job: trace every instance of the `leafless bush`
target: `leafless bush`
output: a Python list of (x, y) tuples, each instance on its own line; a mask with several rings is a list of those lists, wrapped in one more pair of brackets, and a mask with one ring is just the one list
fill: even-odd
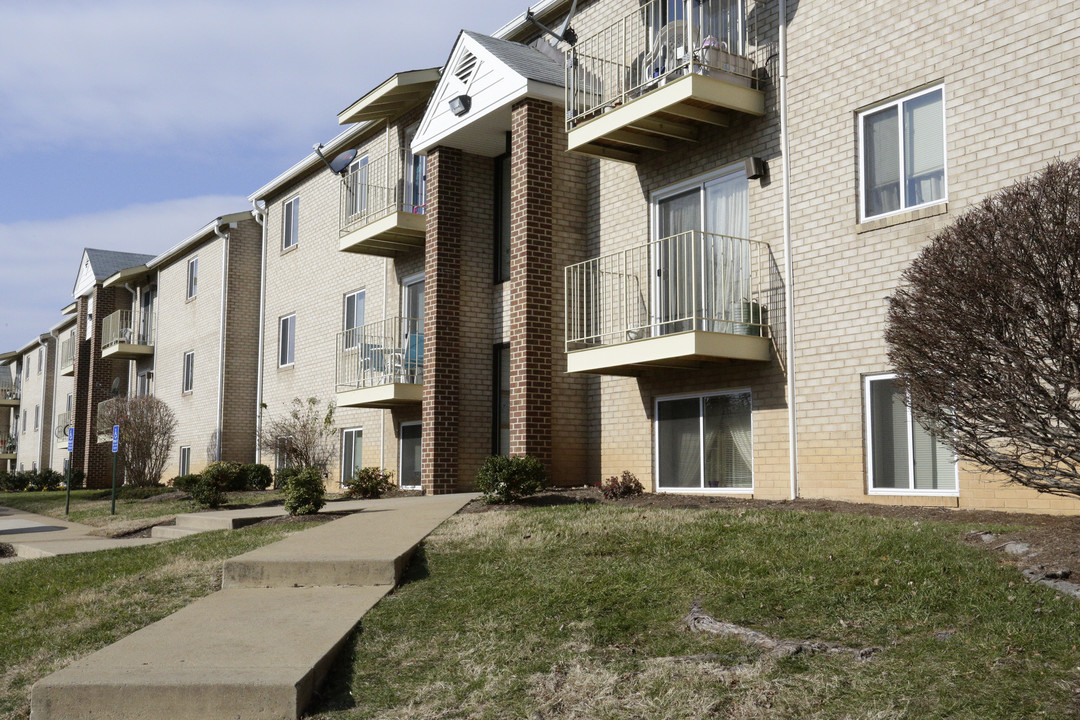
[(890, 359), (918, 420), (962, 455), (1040, 492), (1069, 496), (1080, 494), (1080, 161), (1054, 162), (1038, 175), (1009, 187), (970, 210), (935, 237), (904, 274), (904, 286), (891, 297), (886, 334)]
[(165, 402), (153, 396), (115, 398), (101, 405), (97, 419), (97, 433), (111, 436), (112, 426), (119, 425), (119, 461), (128, 482), (138, 486), (150, 486), (159, 482), (175, 441), (177, 423), (173, 412)]
[(288, 413), (265, 420), (259, 434), (260, 447), (265, 451), (277, 454), (288, 466), (299, 468), (317, 468), (324, 471), (335, 451), (336, 430), (333, 424), (335, 406), (333, 402), (328, 403), (324, 412), (320, 407), (321, 403), (318, 398), (312, 397), (305, 400), (294, 398)]

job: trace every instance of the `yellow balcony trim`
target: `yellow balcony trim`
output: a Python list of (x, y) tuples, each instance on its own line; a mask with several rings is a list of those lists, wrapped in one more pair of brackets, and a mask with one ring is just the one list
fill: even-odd
[(572, 351), (567, 354), (567, 372), (621, 375), (633, 375), (648, 367), (696, 367), (703, 362), (726, 360), (743, 360), (767, 362), (771, 359), (771, 339), (764, 337), (700, 331), (691, 331), (617, 344)]
[(337, 406), (345, 407), (391, 408), (422, 403), (423, 386), (419, 384), (392, 383), (372, 387), (349, 390), (337, 393)]

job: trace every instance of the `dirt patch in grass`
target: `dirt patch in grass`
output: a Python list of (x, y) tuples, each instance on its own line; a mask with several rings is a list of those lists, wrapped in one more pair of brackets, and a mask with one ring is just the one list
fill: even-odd
[[(964, 541), (972, 545), (985, 546), (1000, 551), (1004, 560), (1022, 568), (1044, 568), (1048, 570), (1071, 570), (1074, 583), (1080, 576), (1080, 517), (919, 506), (897, 506), (812, 499), (780, 500), (747, 499), (727, 496), (698, 496), (662, 493), (649, 493), (613, 501), (605, 500), (597, 487), (585, 486), (550, 490), (509, 505), (486, 504), (478, 499), (466, 506), (461, 513), (507, 512), (533, 507), (599, 503), (646, 508), (780, 510), (798, 512), (828, 512), (907, 520), (914, 522), (929, 521), (981, 526), (989, 535), (976, 531), (965, 536)], [(1029, 551), (1013, 555), (1004, 551), (1008, 543), (1024, 543)]]

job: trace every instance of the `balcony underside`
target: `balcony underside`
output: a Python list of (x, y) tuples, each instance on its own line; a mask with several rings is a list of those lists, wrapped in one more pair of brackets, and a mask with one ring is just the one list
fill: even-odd
[(692, 73), (667, 82), (622, 105), (605, 107), (599, 115), (575, 127), (568, 132), (568, 151), (630, 163), (640, 162), (644, 151), (665, 151), (675, 142), (696, 142), (700, 134), (711, 128), (723, 128), (729, 126), (732, 112), (757, 117), (764, 115), (764, 92), (751, 88), (749, 78), (732, 74), (727, 79)]
[(382, 218), (351, 231), (341, 237), (339, 251), (381, 256), (388, 256), (423, 248), (426, 231), (426, 215), (404, 212), (394, 212)]
[(735, 360), (768, 362), (771, 358), (769, 337), (701, 331), (690, 331), (616, 344), (567, 352), (567, 372), (615, 375), (636, 375), (649, 368), (698, 368), (704, 363)]
[(75, 373), (74, 372), (74, 364), (70, 365), (64, 366), (60, 368), (60, 375), (67, 377), (73, 377)]
[(102, 359), (113, 359), (128, 360), (137, 359), (153, 355), (154, 350), (153, 346), (124, 343), (121, 342), (103, 349), (101, 353)]
[(0, 453), (0, 461), (14, 461), (17, 457), (15, 453)]
[(423, 388), (422, 384), (400, 383), (392, 383), (383, 385), (337, 392), (336, 404), (340, 407), (361, 407), (386, 409), (419, 404), (422, 402)]
[(0, 407), (18, 407), (20, 403), (19, 399), (15, 398), (4, 398), (0, 397)]

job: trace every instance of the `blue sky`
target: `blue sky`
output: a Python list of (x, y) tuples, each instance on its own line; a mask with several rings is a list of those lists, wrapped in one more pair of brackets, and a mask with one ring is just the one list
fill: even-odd
[(335, 0), (235, 2), (0, 0), (0, 216), (0, 352), (20, 347), (59, 321), (59, 309), (69, 302), (83, 246), (158, 254), (219, 215), (248, 208), (245, 197), (310, 152), (312, 145), (337, 135), (336, 113), (397, 71), (442, 65), (460, 28), (491, 33), (526, 9), (527, 0), (415, 0), (409, 3)]

